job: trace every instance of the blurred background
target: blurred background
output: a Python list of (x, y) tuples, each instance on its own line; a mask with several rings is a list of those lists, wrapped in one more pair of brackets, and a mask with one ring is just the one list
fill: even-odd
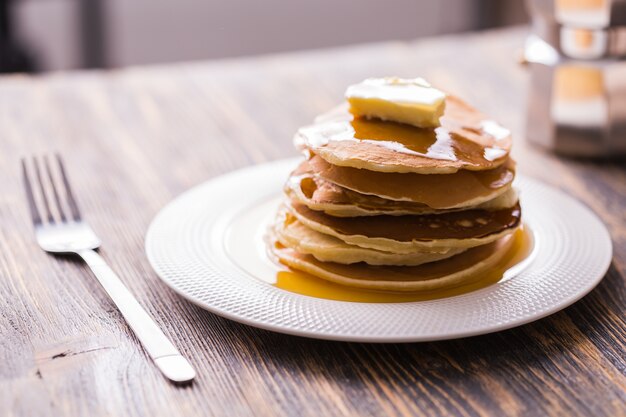
[(425, 36), (482, 29), (524, 23), (528, 18), (522, 0), (298, 0), (232, 0), (228, 1), (208, 0), (0, 0), (0, 72), (37, 72), (65, 70), (79, 68), (109, 68), (136, 65), (221, 58), (327, 47), (376, 41), (413, 39)]

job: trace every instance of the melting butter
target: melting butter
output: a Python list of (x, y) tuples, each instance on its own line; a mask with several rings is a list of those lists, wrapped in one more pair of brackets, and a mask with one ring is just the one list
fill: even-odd
[(481, 123), (481, 128), (483, 132), (493, 137), (497, 141), (501, 141), (508, 138), (511, 134), (510, 130), (502, 126), (496, 122), (492, 120), (483, 120)]
[(492, 120), (485, 120), (481, 122), (481, 130), (495, 139), (496, 145), (490, 147), (486, 147), (484, 151), (484, 158), (488, 161), (494, 161), (507, 155), (508, 151), (497, 146), (497, 143), (510, 137), (511, 133), (509, 130)]
[(408, 79), (392, 77), (384, 78), (369, 78), (358, 84), (352, 85), (347, 89), (345, 96), (350, 105), (350, 110), (354, 115), (404, 123), (419, 127), (440, 127), (439, 119), (445, 110), (445, 93), (433, 87), (422, 78)]
[(388, 149), (400, 153), (438, 160), (456, 161), (460, 160), (478, 163), (492, 156), (496, 159), (506, 155), (507, 151), (500, 155), (494, 155), (495, 151), (488, 154), (480, 143), (474, 142), (452, 132), (444, 126), (436, 128), (417, 128), (405, 124), (371, 119), (356, 118), (352, 120), (334, 121), (319, 123), (299, 129), (294, 139), (295, 145), (300, 148), (308, 148), (314, 151), (326, 146), (343, 142), (359, 143)]

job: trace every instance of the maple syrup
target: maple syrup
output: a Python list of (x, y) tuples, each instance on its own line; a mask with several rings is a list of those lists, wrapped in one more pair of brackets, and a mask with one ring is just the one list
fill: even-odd
[(500, 165), (508, 154), (510, 146), (510, 131), (453, 96), (447, 96), (446, 101), (446, 109), (439, 128), (422, 128), (395, 122), (353, 116), (349, 114), (342, 118), (334, 117), (300, 128), (293, 140), (298, 149), (306, 149), (337, 165), (333, 160), (340, 160), (342, 166), (350, 166), (360, 168), (365, 164), (375, 171), (388, 172), (450, 173), (460, 168), (479, 170), (491, 169)]
[(410, 173), (386, 173), (348, 167), (342, 167), (333, 165), (316, 155), (303, 162), (292, 176), (290, 181), (298, 181), (304, 175), (317, 175), (330, 182), (362, 194), (384, 196), (391, 200), (416, 202), (440, 209), (454, 207), (475, 199), (487, 200), (494, 197), (499, 190), (510, 185), (514, 177), (514, 165), (511, 161), (493, 169), (481, 171), (473, 171), (461, 170), (453, 174), (429, 175)]
[[(534, 246), (533, 232), (525, 225), (519, 228), (512, 236), (512, 244), (506, 246), (506, 252), (497, 264), (487, 272), (478, 273), (476, 277), (468, 279), (468, 284), (456, 287), (424, 292), (398, 292), (365, 290), (336, 284), (305, 273), (293, 270), (272, 259), (268, 252), (266, 238), (268, 227), (272, 223), (280, 198), (273, 198), (255, 207), (251, 207), (234, 218), (229, 227), (225, 236), (225, 248), (228, 255), (234, 263), (251, 276), (283, 290), (312, 297), (342, 301), (376, 303), (387, 303), (421, 301), (457, 296), (481, 289), (507, 279), (511, 279), (531, 262)], [(454, 260), (446, 260), (442, 262), (451, 262)]]

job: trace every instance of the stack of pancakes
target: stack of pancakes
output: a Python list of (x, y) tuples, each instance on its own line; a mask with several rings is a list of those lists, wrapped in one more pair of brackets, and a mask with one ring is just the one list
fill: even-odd
[(353, 116), (345, 105), (317, 118), (314, 124), (300, 129), (295, 138), (296, 147), (304, 151), (306, 158), (289, 177), (284, 189), (286, 198), (279, 210), (271, 235), (271, 252), (285, 265), (330, 281), (361, 288), (403, 291), (430, 290), (461, 285), (497, 263), (512, 243), (511, 235), (520, 224), (521, 212), (517, 195), (512, 186), (516, 166), (510, 157), (511, 133), (458, 98), (448, 95), (445, 100), (445, 111), (437, 128), (422, 128), (400, 123)]

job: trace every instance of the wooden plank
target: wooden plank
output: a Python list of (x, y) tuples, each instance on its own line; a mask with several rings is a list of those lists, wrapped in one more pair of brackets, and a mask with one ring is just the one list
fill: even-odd
[[(132, 416), (247, 415), (292, 416), (580, 415), (607, 416), (626, 415), (625, 311), (626, 237), (626, 168), (624, 164), (560, 159), (527, 145), (523, 137), (526, 70), (516, 64), (516, 53), (523, 39), (522, 30), (507, 30), (405, 43), (389, 43), (268, 57), (101, 72), (82, 72), (34, 77), (7, 77), (0, 79), (0, 277), (0, 416)], [(290, 139), (297, 128), (340, 101), (346, 85), (371, 75), (422, 75), (445, 88), (455, 91), (515, 131), (515, 154), (520, 171), (553, 184), (587, 203), (610, 227), (616, 254), (609, 274), (596, 290), (573, 306), (544, 320), (505, 332), (462, 340), (422, 344), (374, 345), (318, 341), (270, 333), (231, 322), (197, 308), (168, 290), (151, 270), (142, 250), (145, 231), (155, 213), (180, 192), (215, 175), (248, 165), (295, 155)], [(168, 383), (153, 366), (116, 310), (84, 266), (73, 260), (51, 258), (36, 247), (22, 193), (18, 160), (22, 156), (56, 150), (64, 156), (84, 214), (105, 242), (102, 253), (144, 306), (195, 365), (200, 373), (193, 387), (177, 387)]]

